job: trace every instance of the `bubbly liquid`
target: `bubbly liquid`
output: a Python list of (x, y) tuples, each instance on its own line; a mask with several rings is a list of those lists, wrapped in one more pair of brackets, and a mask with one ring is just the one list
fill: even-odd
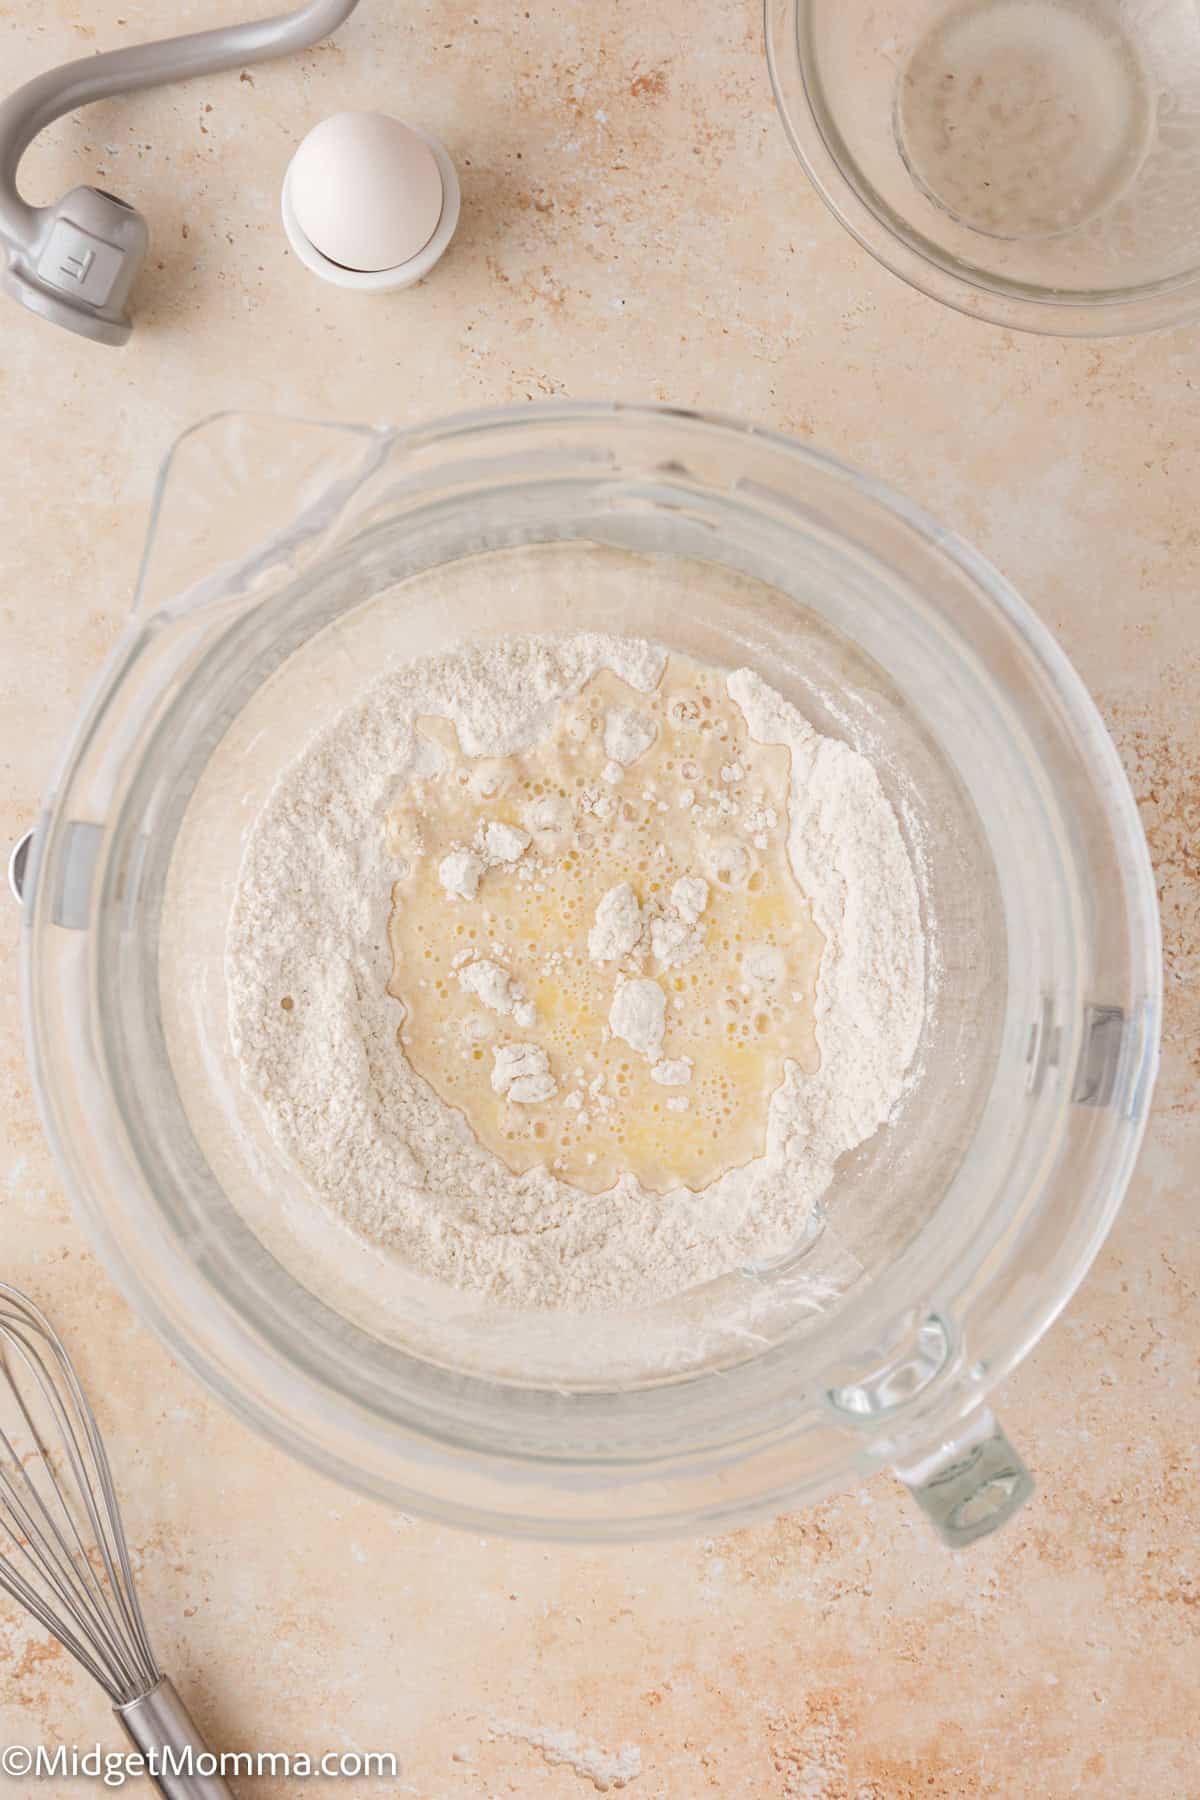
[[(461, 1110), (478, 1139), (518, 1174), (540, 1164), (587, 1192), (602, 1192), (626, 1171), (657, 1193), (682, 1184), (698, 1190), (764, 1152), (768, 1105), (789, 1060), (808, 1072), (819, 1065), (814, 1029), (815, 984), (823, 943), (786, 856), (789, 752), (753, 743), (719, 672), (675, 657), (650, 696), (602, 671), (560, 709), (548, 737), (527, 751), (502, 759), (464, 756), (447, 720), (421, 722), (447, 758), (435, 776), (409, 784), (388, 819), (389, 841), (404, 871), (394, 886), (390, 933), (394, 967), (389, 989), (406, 1007), (398, 1039), (413, 1065), (445, 1102)], [(617, 963), (596, 964), (587, 939), (602, 895), (629, 881), (647, 914), (667, 904), (675, 880), (700, 875), (710, 884), (699, 952), (676, 968), (660, 965), (646, 944)], [(691, 1080), (667, 1087), (652, 1078), (650, 1061), (607, 1030), (610, 1006), (620, 978), (655, 979), (667, 998), (662, 1058), (692, 1060)], [(481, 824), (498, 821), (528, 830), (533, 841), (513, 865), (488, 867), (473, 898), (451, 897), (438, 878), (443, 857), (472, 843)], [(546, 1102), (520, 1105), (491, 1089), (494, 1052), (507, 1043), (544, 1048), (558, 1091)], [(488, 958), (518, 983), (537, 1014), (530, 1025), (489, 1010), (460, 980), (465, 952)], [(611, 709), (627, 710), (654, 724), (655, 740), (630, 766), (617, 768), (605, 749), (605, 721)]]
[(1155, 104), (1140, 56), (1104, 0), (975, 0), (948, 12), (918, 44), (898, 85), (895, 123), (898, 146), (915, 180), (936, 203), (964, 224), (990, 235), (1013, 238), (1056, 234), (1073, 229), (1114, 205), (1138, 173), (1152, 137)]

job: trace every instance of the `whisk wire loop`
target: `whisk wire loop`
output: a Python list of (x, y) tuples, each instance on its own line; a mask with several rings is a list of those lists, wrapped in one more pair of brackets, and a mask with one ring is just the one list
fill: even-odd
[(135, 1591), (133, 1572), (108, 1459), (95, 1417), (60, 1339), (38, 1309), (20, 1292), (0, 1281), (0, 1585), (25, 1606), (120, 1706), (149, 1692), (161, 1677)]

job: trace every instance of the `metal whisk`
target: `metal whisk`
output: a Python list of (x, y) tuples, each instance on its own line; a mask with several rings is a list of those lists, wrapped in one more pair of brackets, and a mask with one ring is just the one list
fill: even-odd
[(160, 1793), (172, 1800), (234, 1800), (223, 1778), (195, 1772), (197, 1761), (208, 1753), (173, 1686), (159, 1669), (141, 1612), (109, 1463), (96, 1420), (63, 1344), (38, 1308), (19, 1291), (0, 1281), (0, 1585), (35, 1617), (108, 1694), (117, 1716)]

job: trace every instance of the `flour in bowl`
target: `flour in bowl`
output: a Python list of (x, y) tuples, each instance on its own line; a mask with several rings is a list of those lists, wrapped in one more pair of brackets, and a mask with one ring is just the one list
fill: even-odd
[(663, 1299), (741, 1266), (775, 1260), (797, 1245), (840, 1157), (876, 1132), (899, 1100), (923, 1024), (925, 951), (916, 881), (896, 818), (870, 762), (848, 745), (817, 734), (797, 710), (748, 670), (727, 676), (635, 639), (583, 636), (493, 639), (393, 669), (321, 733), (281, 778), (250, 834), (228, 937), (227, 974), (233, 1050), (273, 1135), (322, 1203), (413, 1270), (519, 1308), (607, 1309)]

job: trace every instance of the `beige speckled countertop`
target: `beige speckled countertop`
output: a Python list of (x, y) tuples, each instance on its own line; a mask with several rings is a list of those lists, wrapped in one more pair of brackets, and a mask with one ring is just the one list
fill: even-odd
[[(889, 1479), (724, 1540), (599, 1552), (480, 1542), (394, 1515), (303, 1471), (226, 1416), (125, 1310), (75, 1227), (41, 1134), (25, 1070), (16, 996), (17, 911), (3, 908), (0, 1272), (40, 1296), (77, 1347), (108, 1433), (160, 1651), (215, 1737), (230, 1747), (396, 1749), (400, 1781), (349, 1783), (355, 1796), (574, 1798), (594, 1790), (527, 1737), (567, 1731), (608, 1752), (638, 1746), (637, 1800), (897, 1800), (1021, 1795), (1194, 1800), (1200, 1793), (1200, 1303), (1196, 1191), (1200, 949), (1199, 348), (1194, 330), (1101, 345), (1015, 337), (938, 309), (868, 261), (808, 191), (772, 109), (755, 0), (505, 6), (490, 0), (366, 0), (336, 40), (294, 60), (93, 108), (50, 130), (28, 159), (27, 188), (40, 200), (88, 179), (136, 199), (153, 229), (135, 336), (124, 352), (93, 348), (3, 303), (0, 375), (4, 484), (0, 810), (6, 840), (31, 820), (66, 732), (128, 606), (156, 466), (176, 432), (215, 407), (253, 405), (349, 419), (415, 421), (460, 407), (556, 394), (653, 398), (717, 408), (786, 429), (884, 475), (983, 547), (1050, 624), (1099, 699), (1133, 778), (1157, 864), (1166, 936), (1168, 1042), (1149, 1138), (1117, 1229), (1064, 1319), (1004, 1390), (1004, 1420), (1039, 1475), (1039, 1494), (1009, 1531), (956, 1558), (940, 1549)], [(354, 106), (390, 109), (443, 135), (464, 176), (463, 225), (447, 260), (423, 287), (387, 299), (322, 287), (286, 254), (276, 208), (289, 149), (325, 113)], [(3, 86), (88, 50), (239, 15), (238, 2), (8, 0), (0, 8)], [(0, 1606), (0, 1741), (116, 1742), (104, 1700), (22, 1618)], [(267, 1779), (244, 1791), (273, 1800), (320, 1787)]]

